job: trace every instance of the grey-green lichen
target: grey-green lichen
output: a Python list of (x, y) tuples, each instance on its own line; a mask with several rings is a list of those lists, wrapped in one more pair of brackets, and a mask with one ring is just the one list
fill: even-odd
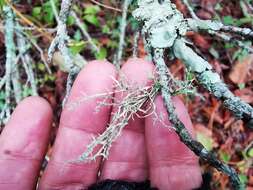
[(223, 25), (221, 22), (209, 20), (192, 19), (187, 19), (188, 26), (193, 30), (195, 31), (202, 30), (212, 30), (217, 31), (222, 30), (220, 29), (224, 26)]
[(176, 39), (173, 48), (174, 55), (178, 58), (183, 61), (187, 68), (193, 72), (201, 73), (205, 71), (205, 70), (209, 70), (213, 68), (212, 67), (209, 63), (199, 56), (196, 56), (196, 54), (192, 49), (187, 46), (186, 45), (183, 39)]
[(228, 88), (226, 84), (222, 81), (220, 77), (217, 73), (213, 71), (211, 65), (205, 60), (195, 53), (192, 49), (188, 47), (182, 39), (176, 39), (173, 48), (174, 55), (179, 59), (181, 59), (188, 69), (194, 72), (199, 83), (204, 87), (218, 99), (223, 100), (224, 106), (234, 113), (234, 115), (241, 119), (244, 118), (248, 121), (253, 118), (253, 108), (248, 104), (244, 102), (239, 98), (234, 95)]
[(184, 36), (187, 30), (187, 26), (185, 22), (182, 14), (177, 10), (175, 5), (168, 0), (163, 1), (166, 3), (160, 3), (154, 0), (148, 0), (144, 1), (139, 1), (138, 3), (139, 7), (133, 12), (133, 16), (139, 21), (144, 22), (143, 31), (148, 36), (149, 40), (149, 46), (156, 48), (164, 48), (171, 47), (174, 43), (175, 39), (180, 35)]
[(184, 38), (186, 31), (203, 29), (216, 31), (224, 27), (221, 23), (215, 21), (195, 19), (184, 19), (183, 15), (177, 10), (175, 5), (169, 0), (157, 1), (159, 0), (139, 0), (138, 3), (139, 7), (133, 12), (134, 17), (139, 21), (143, 23), (142, 35), (145, 36), (145, 41), (146, 47), (151, 54), (152, 49), (159, 48), (170, 49), (174, 56), (182, 61), (191, 72), (195, 73), (196, 77), (201, 85), (202, 85), (211, 93), (216, 97), (224, 101), (224, 105), (236, 115), (240, 118), (244, 118), (247, 120), (253, 120), (253, 108), (248, 104), (233, 95), (233, 94), (222, 81), (217, 73), (212, 70), (212, 66), (204, 59), (194, 52), (191, 48), (186, 45), (186, 41)]

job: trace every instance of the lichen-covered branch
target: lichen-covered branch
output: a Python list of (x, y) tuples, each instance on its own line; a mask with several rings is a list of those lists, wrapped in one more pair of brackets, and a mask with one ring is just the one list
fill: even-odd
[[(187, 19), (187, 23), (188, 21), (191, 29), (192, 26), (192, 29), (196, 28), (204, 30), (208, 30), (221, 31), (229, 33), (233, 33), (238, 34), (245, 37), (252, 38), (253, 38), (253, 30), (249, 28), (244, 28), (232, 26), (222, 24), (221, 22), (209, 20), (202, 20), (197, 17), (189, 3), (188, 0), (182, 0), (183, 2), (187, 7), (193, 19)], [(212, 26), (213, 24), (217, 26), (214, 27)]]
[(66, 22), (68, 16), (70, 11), (72, 0), (62, 0), (61, 7), (61, 9), (58, 20), (57, 32), (56, 36), (52, 42), (48, 50), (48, 56), (49, 62), (51, 62), (53, 55), (57, 47), (61, 53), (64, 57), (64, 61), (67, 68), (68, 66), (69, 70), (72, 70), (73, 68), (73, 61), (72, 56), (66, 44), (68, 43), (69, 39), (69, 37), (67, 33)]
[(235, 45), (241, 48), (246, 50), (247, 52), (252, 53), (253, 53), (253, 48), (247, 45), (241, 41), (232, 37), (233, 36), (223, 33), (218, 32), (216, 31), (210, 30), (208, 31), (209, 33), (210, 34), (218, 37), (224, 41)]
[(164, 102), (165, 105), (167, 109), (169, 117), (169, 121), (173, 124), (173, 127), (180, 138), (181, 141), (198, 156), (220, 171), (223, 172), (229, 176), (233, 185), (235, 189), (241, 189), (242, 187), (241, 183), (235, 170), (227, 165), (218, 160), (214, 155), (206, 150), (202, 144), (192, 138), (190, 134), (187, 130), (184, 125), (179, 119), (177, 115), (175, 113), (175, 109), (173, 103), (172, 104), (171, 94), (169, 90), (169, 78), (167, 73), (167, 69), (168, 69), (164, 61), (163, 55), (164, 53), (164, 49), (154, 49), (154, 51), (153, 60), (156, 65), (159, 77), (159, 81), (161, 86), (161, 92)]
[(138, 55), (138, 41), (140, 36), (140, 32), (138, 31), (136, 31), (134, 35), (134, 39), (133, 42), (134, 40), (133, 45), (133, 57), (137, 57)]
[(229, 26), (223, 25), (225, 26), (222, 26), (221, 30), (225, 32), (228, 32), (237, 34), (253, 39), (253, 30), (249, 28), (242, 28), (233, 26)]
[(182, 0), (183, 2), (186, 6), (189, 11), (192, 18), (195, 19), (199, 19), (197, 15), (195, 13), (193, 9), (190, 5), (188, 1), (189, 0)]
[(185, 65), (196, 74), (198, 81), (216, 97), (224, 102), (224, 105), (235, 114), (238, 118), (242, 118), (251, 123), (253, 122), (253, 108), (248, 104), (244, 102), (233, 94), (222, 81), (217, 73), (213, 72), (210, 64), (198, 55), (190, 48), (185, 45), (185, 35), (189, 28), (196, 30), (201, 29), (218, 31), (223, 27), (222, 23), (209, 20), (204, 20), (184, 19), (182, 14), (177, 10), (175, 5), (168, 0), (165, 0), (161, 3), (156, 0), (151, 1), (147, 0), (139, 0), (139, 8), (134, 11), (134, 17), (143, 23), (143, 34), (148, 48), (165, 48), (170, 49), (173, 54), (178, 58), (184, 61)]
[(251, 39), (253, 38), (253, 30), (249, 28), (244, 28), (232, 26), (226, 25), (218, 21), (207, 20), (195, 19), (186, 19), (186, 21), (189, 27), (189, 29), (191, 29), (195, 31), (200, 30), (209, 30), (220, 31), (228, 33), (232, 33), (237, 34), (244, 37)]
[(18, 64), (19, 57), (17, 57), (15, 53), (16, 58), (15, 56), (14, 59), (15, 57), (15, 62), (12, 63), (11, 79), (14, 95), (14, 96), (16, 103), (19, 103), (21, 101), (22, 97), (22, 93), (20, 79), (19, 68), (17, 62)]
[(179, 59), (181, 59), (188, 69), (195, 73), (196, 77), (199, 82), (203, 86), (218, 99), (223, 101), (225, 107), (234, 113), (238, 118), (243, 119), (247, 121), (253, 121), (253, 108), (248, 104), (243, 101), (232, 93), (221, 79), (219, 75), (216, 72), (212, 71), (212, 66), (206, 61), (198, 55), (190, 48), (186, 45), (183, 39), (177, 39), (173, 47), (173, 51), (175, 56)]
[(171, 95), (168, 89), (169, 79), (166, 72), (167, 68), (163, 57), (164, 50), (168, 50), (169, 55), (172, 55), (184, 62), (187, 68), (195, 74), (198, 81), (216, 97), (224, 102), (224, 105), (234, 113), (237, 117), (249, 120), (252, 125), (253, 121), (253, 108), (248, 104), (244, 102), (239, 98), (234, 96), (233, 94), (222, 81), (219, 75), (212, 70), (212, 66), (206, 61), (198, 55), (190, 48), (186, 44), (185, 36), (187, 31), (194, 30), (207, 30), (220, 31), (224, 26), (222, 23), (210, 20), (190, 19), (185, 19), (182, 14), (170, 0), (138, 0), (138, 8), (133, 13), (134, 17), (143, 24), (142, 33), (148, 52), (153, 54), (153, 60), (157, 67), (162, 87), (161, 92), (169, 115), (169, 119), (173, 125), (182, 142), (186, 145), (197, 155), (219, 170), (229, 175), (232, 183), (235, 189), (243, 189), (235, 170), (224, 164), (211, 154), (198, 142), (192, 139), (182, 123), (175, 114), (175, 110), (171, 101)]
[(123, 6), (123, 10), (122, 17), (120, 25), (120, 37), (119, 41), (118, 50), (115, 61), (114, 62), (114, 63), (119, 70), (121, 64), (121, 62), (120, 64), (122, 58), (124, 43), (125, 45), (125, 37), (127, 22), (127, 16), (128, 8), (132, 0), (124, 0)]
[(29, 47), (24, 36), (23, 35), (19, 24), (17, 24), (17, 29), (16, 33), (17, 39), (17, 44), (19, 51), (20, 57), (21, 55), (21, 60), (25, 70), (27, 77), (28, 80), (30, 84), (32, 93), (30, 94), (34, 95), (38, 95), (36, 82), (35, 80), (34, 73), (32, 67), (32, 61), (30, 57), (27, 52), (27, 48)]
[(15, 51), (14, 34), (14, 15), (10, 7), (9, 6), (5, 6), (3, 7), (4, 17), (4, 30), (5, 38), (6, 54), (5, 73), (5, 98), (6, 110), (5, 115), (6, 113), (6, 118), (8, 118), (10, 117), (11, 97), (11, 81), (13, 64), (15, 63), (15, 59), (16, 55)]
[(72, 86), (73, 82), (74, 76), (79, 72), (80, 68), (76, 67), (74, 63), (73, 62), (73, 56), (69, 50), (67, 46), (68, 40), (69, 42), (69, 37), (67, 33), (66, 22), (68, 17), (70, 13), (71, 8), (72, 0), (62, 0), (60, 14), (59, 12), (59, 17), (57, 17), (58, 24), (57, 29), (57, 33), (48, 50), (48, 57), (50, 62), (51, 62), (53, 55), (53, 54), (56, 50), (57, 47), (64, 58), (64, 62), (65, 66), (69, 72), (68, 81), (67, 79), (66, 95), (63, 101), (63, 106), (64, 106), (69, 94), (70, 88)]

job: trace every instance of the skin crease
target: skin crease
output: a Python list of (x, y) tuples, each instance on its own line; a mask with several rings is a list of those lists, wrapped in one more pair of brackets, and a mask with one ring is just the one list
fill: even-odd
[[(51, 190), (55, 189), (68, 190), (84, 189), (96, 181), (109, 178), (114, 179), (120, 179), (132, 181), (141, 181), (149, 178), (152, 184), (162, 190), (174, 189), (185, 190), (197, 187), (201, 184), (201, 174), (197, 159), (179, 140), (174, 132), (163, 127), (161, 123), (154, 123), (154, 114), (144, 119), (135, 118), (129, 122), (122, 134), (112, 146), (108, 160), (102, 163), (100, 159), (90, 163), (70, 163), (67, 161), (76, 159), (84, 151), (92, 136), (102, 132), (106, 127), (110, 117), (111, 110), (117, 110), (117, 107), (112, 108), (109, 106), (103, 106), (97, 114), (93, 111), (100, 99), (92, 99), (82, 102), (78, 105), (74, 104), (86, 94), (90, 95), (104, 92), (113, 91), (113, 82), (112, 77), (117, 79), (117, 73), (115, 68), (107, 62), (103, 61), (93, 61), (88, 64), (79, 74), (74, 84), (68, 101), (62, 113), (58, 132), (50, 161), (39, 183), (39, 190)], [(11, 190), (24, 190), (35, 189), (41, 163), (44, 157), (48, 143), (49, 136), (52, 117), (52, 111), (49, 105), (44, 99), (37, 97), (29, 97), (22, 101), (15, 110), (9, 122), (4, 129), (0, 137), (0, 189)], [(122, 68), (120, 73), (128, 79), (130, 84), (137, 85), (145, 85), (152, 84), (149, 77), (155, 68), (152, 64), (141, 59), (130, 59)], [(189, 130), (193, 131), (191, 123), (185, 107), (179, 99), (174, 99), (174, 103), (179, 117)], [(165, 122), (170, 125), (166, 118), (167, 113), (163, 105), (161, 97), (157, 97), (155, 101), (156, 108), (156, 112), (161, 115), (165, 115)], [(119, 100), (125, 95), (116, 95), (116, 99)], [(98, 180), (98, 171), (101, 167), (101, 175)]]

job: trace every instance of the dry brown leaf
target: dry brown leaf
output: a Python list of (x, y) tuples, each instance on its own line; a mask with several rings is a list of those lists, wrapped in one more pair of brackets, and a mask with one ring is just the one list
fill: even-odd
[(253, 103), (253, 92), (252, 90), (248, 88), (244, 88), (244, 89), (237, 90), (234, 92), (236, 96), (240, 97), (241, 99), (247, 103)]
[(253, 54), (251, 54), (249, 55), (241, 61), (237, 61), (232, 69), (232, 70), (229, 75), (229, 79), (234, 83), (237, 84), (241, 84), (247, 82), (247, 77), (251, 68), (253, 64)]

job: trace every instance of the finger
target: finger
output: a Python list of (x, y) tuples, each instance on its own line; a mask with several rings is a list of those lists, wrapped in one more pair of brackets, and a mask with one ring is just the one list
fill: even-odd
[[(150, 169), (149, 170), (150, 174), (150, 178), (152, 185), (162, 190), (173, 189), (183, 190), (188, 189), (193, 189), (200, 186), (201, 182), (201, 175), (200, 168), (198, 164), (198, 160), (196, 156), (180, 141), (177, 135), (173, 130), (171, 125), (168, 120), (168, 115), (163, 103), (161, 96), (158, 96), (155, 101), (156, 110), (153, 114), (145, 119), (146, 131), (145, 131), (147, 147), (148, 156)], [(193, 127), (186, 109), (181, 101), (177, 98), (173, 98), (173, 102), (176, 109), (176, 113), (181, 121), (182, 121), (192, 135), (193, 133)], [(169, 129), (165, 127), (169, 127)]]
[[(108, 122), (111, 109), (111, 106), (102, 106), (97, 114), (95, 110), (98, 105), (104, 98), (90, 98), (85, 100), (84, 98), (90, 96), (102, 93), (113, 92), (113, 82), (112, 77), (116, 78), (116, 71), (112, 64), (104, 61), (93, 61), (86, 66), (79, 74), (74, 84), (69, 98), (67, 104), (64, 109), (61, 118), (60, 125), (53, 151), (51, 159), (42, 178), (40, 185), (40, 189), (83, 189), (96, 181), (100, 162), (100, 158), (90, 163), (70, 163), (69, 161), (77, 160), (80, 155), (86, 150), (86, 146), (91, 142), (93, 136), (96, 136), (104, 131)], [(107, 104), (111, 101), (109, 97)]]
[(0, 137), (0, 189), (9, 190), (16, 190), (33, 189), (35, 188), (41, 164), (43, 160), (48, 145), (50, 129), (52, 117), (52, 111), (48, 103), (44, 99), (37, 97), (30, 97), (20, 102), (12, 115), (10, 120), (4, 129)]
[[(128, 125), (123, 129), (122, 133), (112, 145), (108, 159), (105, 160), (102, 170), (101, 179), (114, 179), (125, 180), (142, 181), (147, 178), (147, 165), (145, 144), (144, 135), (144, 119), (136, 117), (134, 119), (129, 121)], [(132, 88), (136, 88), (138, 86), (145, 86), (150, 85), (152, 81), (150, 78), (152, 75), (154, 68), (153, 64), (150, 63), (141, 59), (130, 59), (122, 68), (120, 74), (124, 80), (128, 81), (128, 85)], [(115, 102), (119, 102), (123, 99), (124, 95), (117, 93), (115, 95)], [(117, 106), (114, 106), (113, 113), (117, 112), (118, 108)]]

